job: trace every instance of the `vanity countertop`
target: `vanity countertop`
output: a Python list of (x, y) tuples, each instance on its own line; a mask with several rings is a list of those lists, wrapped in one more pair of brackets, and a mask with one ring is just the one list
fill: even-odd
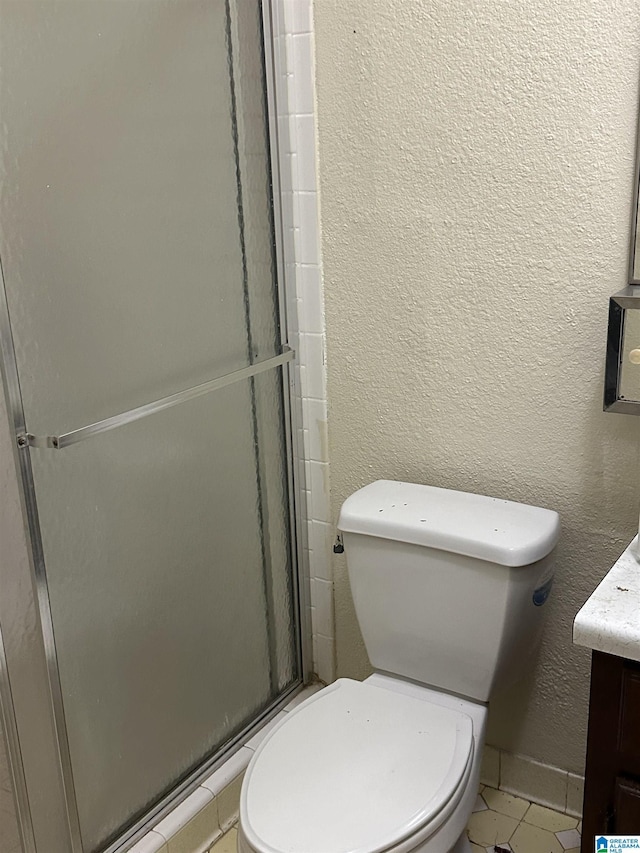
[(602, 652), (631, 660), (640, 661), (640, 558), (638, 554), (638, 537), (636, 537), (620, 557), (578, 613), (574, 621), (573, 634), (574, 643)]

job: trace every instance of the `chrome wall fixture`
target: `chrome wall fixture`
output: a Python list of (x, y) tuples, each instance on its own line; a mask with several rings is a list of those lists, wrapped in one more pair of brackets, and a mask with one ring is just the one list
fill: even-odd
[(640, 124), (639, 120), (636, 141), (636, 157), (632, 201), (628, 277), (628, 286), (611, 297), (609, 302), (608, 325), (603, 406), (604, 411), (609, 412), (640, 415), (640, 218), (639, 214), (640, 192)]
[(607, 348), (605, 368), (604, 411), (618, 413), (640, 415), (640, 284), (631, 284), (610, 298), (609, 305)]

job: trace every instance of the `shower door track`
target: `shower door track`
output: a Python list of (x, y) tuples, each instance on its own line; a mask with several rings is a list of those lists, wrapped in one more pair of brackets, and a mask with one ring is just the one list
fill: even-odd
[[(37, 832), (29, 793), (36, 780), (34, 754), (25, 763), (20, 741), (35, 727), (50, 732), (45, 738), (48, 764), (46, 778), (37, 780), (46, 790), (38, 804), (39, 813), (45, 805), (47, 817), (55, 819), (55, 853), (83, 853), (53, 631), (29, 448), (33, 447), (59, 450), (99, 434), (269, 370), (281, 370), (284, 432), (289, 498), (289, 521), (292, 538), (291, 552), (294, 563), (292, 578), (293, 613), (300, 678), (279, 695), (277, 699), (214, 755), (203, 762), (105, 848), (101, 853), (123, 853), (186, 797), (246, 741), (249, 736), (281, 710), (312, 674), (309, 610), (306, 605), (307, 567), (302, 537), (306, 516), (304, 475), (294, 460), (304, 458), (300, 439), (301, 403), (297, 372), (291, 369), (296, 353), (285, 343), (275, 356), (156, 401), (60, 435), (34, 436), (26, 428), (2, 268), (0, 259), (0, 364), (8, 408), (32, 580), (30, 597), (38, 626), (39, 645), (21, 661), (28, 675), (47, 669), (46, 687), (38, 681), (39, 701), (22, 706), (23, 719), (16, 716), (16, 705), (25, 705), (25, 677), (12, 679), (23, 682), (12, 690), (11, 671), (20, 656), (13, 640), (0, 645), (0, 720), (3, 714), (20, 829), (25, 853), (50, 853), (37, 844), (42, 835), (42, 814)], [(261, 0), (268, 128), (271, 165), (275, 260), (281, 341), (288, 342), (285, 249), (280, 173), (288, 164), (278, 141), (277, 104), (281, 99), (286, 103), (286, 90), (275, 82), (284, 78), (277, 52), (273, 50), (274, 26), (280, 27), (278, 0)], [(10, 617), (4, 597), (0, 599), (0, 622)], [(56, 843), (62, 839), (69, 843), (63, 848)]]

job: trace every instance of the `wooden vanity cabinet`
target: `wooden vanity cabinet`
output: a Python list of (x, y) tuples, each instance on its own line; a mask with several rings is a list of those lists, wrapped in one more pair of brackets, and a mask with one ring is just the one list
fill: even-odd
[(640, 835), (640, 663), (594, 651), (592, 657), (589, 715), (581, 853), (591, 853), (594, 849), (594, 837), (598, 835), (617, 834)]

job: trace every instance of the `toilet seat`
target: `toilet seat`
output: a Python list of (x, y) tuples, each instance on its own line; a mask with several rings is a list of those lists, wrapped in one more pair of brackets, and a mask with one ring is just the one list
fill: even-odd
[(243, 834), (252, 849), (261, 853), (376, 853), (390, 850), (416, 834), (424, 837), (437, 829), (456, 806), (465, 791), (473, 756), (473, 725), (469, 715), (406, 694), (342, 678), (293, 710), (263, 741), (247, 769), (241, 796), (240, 819)]

